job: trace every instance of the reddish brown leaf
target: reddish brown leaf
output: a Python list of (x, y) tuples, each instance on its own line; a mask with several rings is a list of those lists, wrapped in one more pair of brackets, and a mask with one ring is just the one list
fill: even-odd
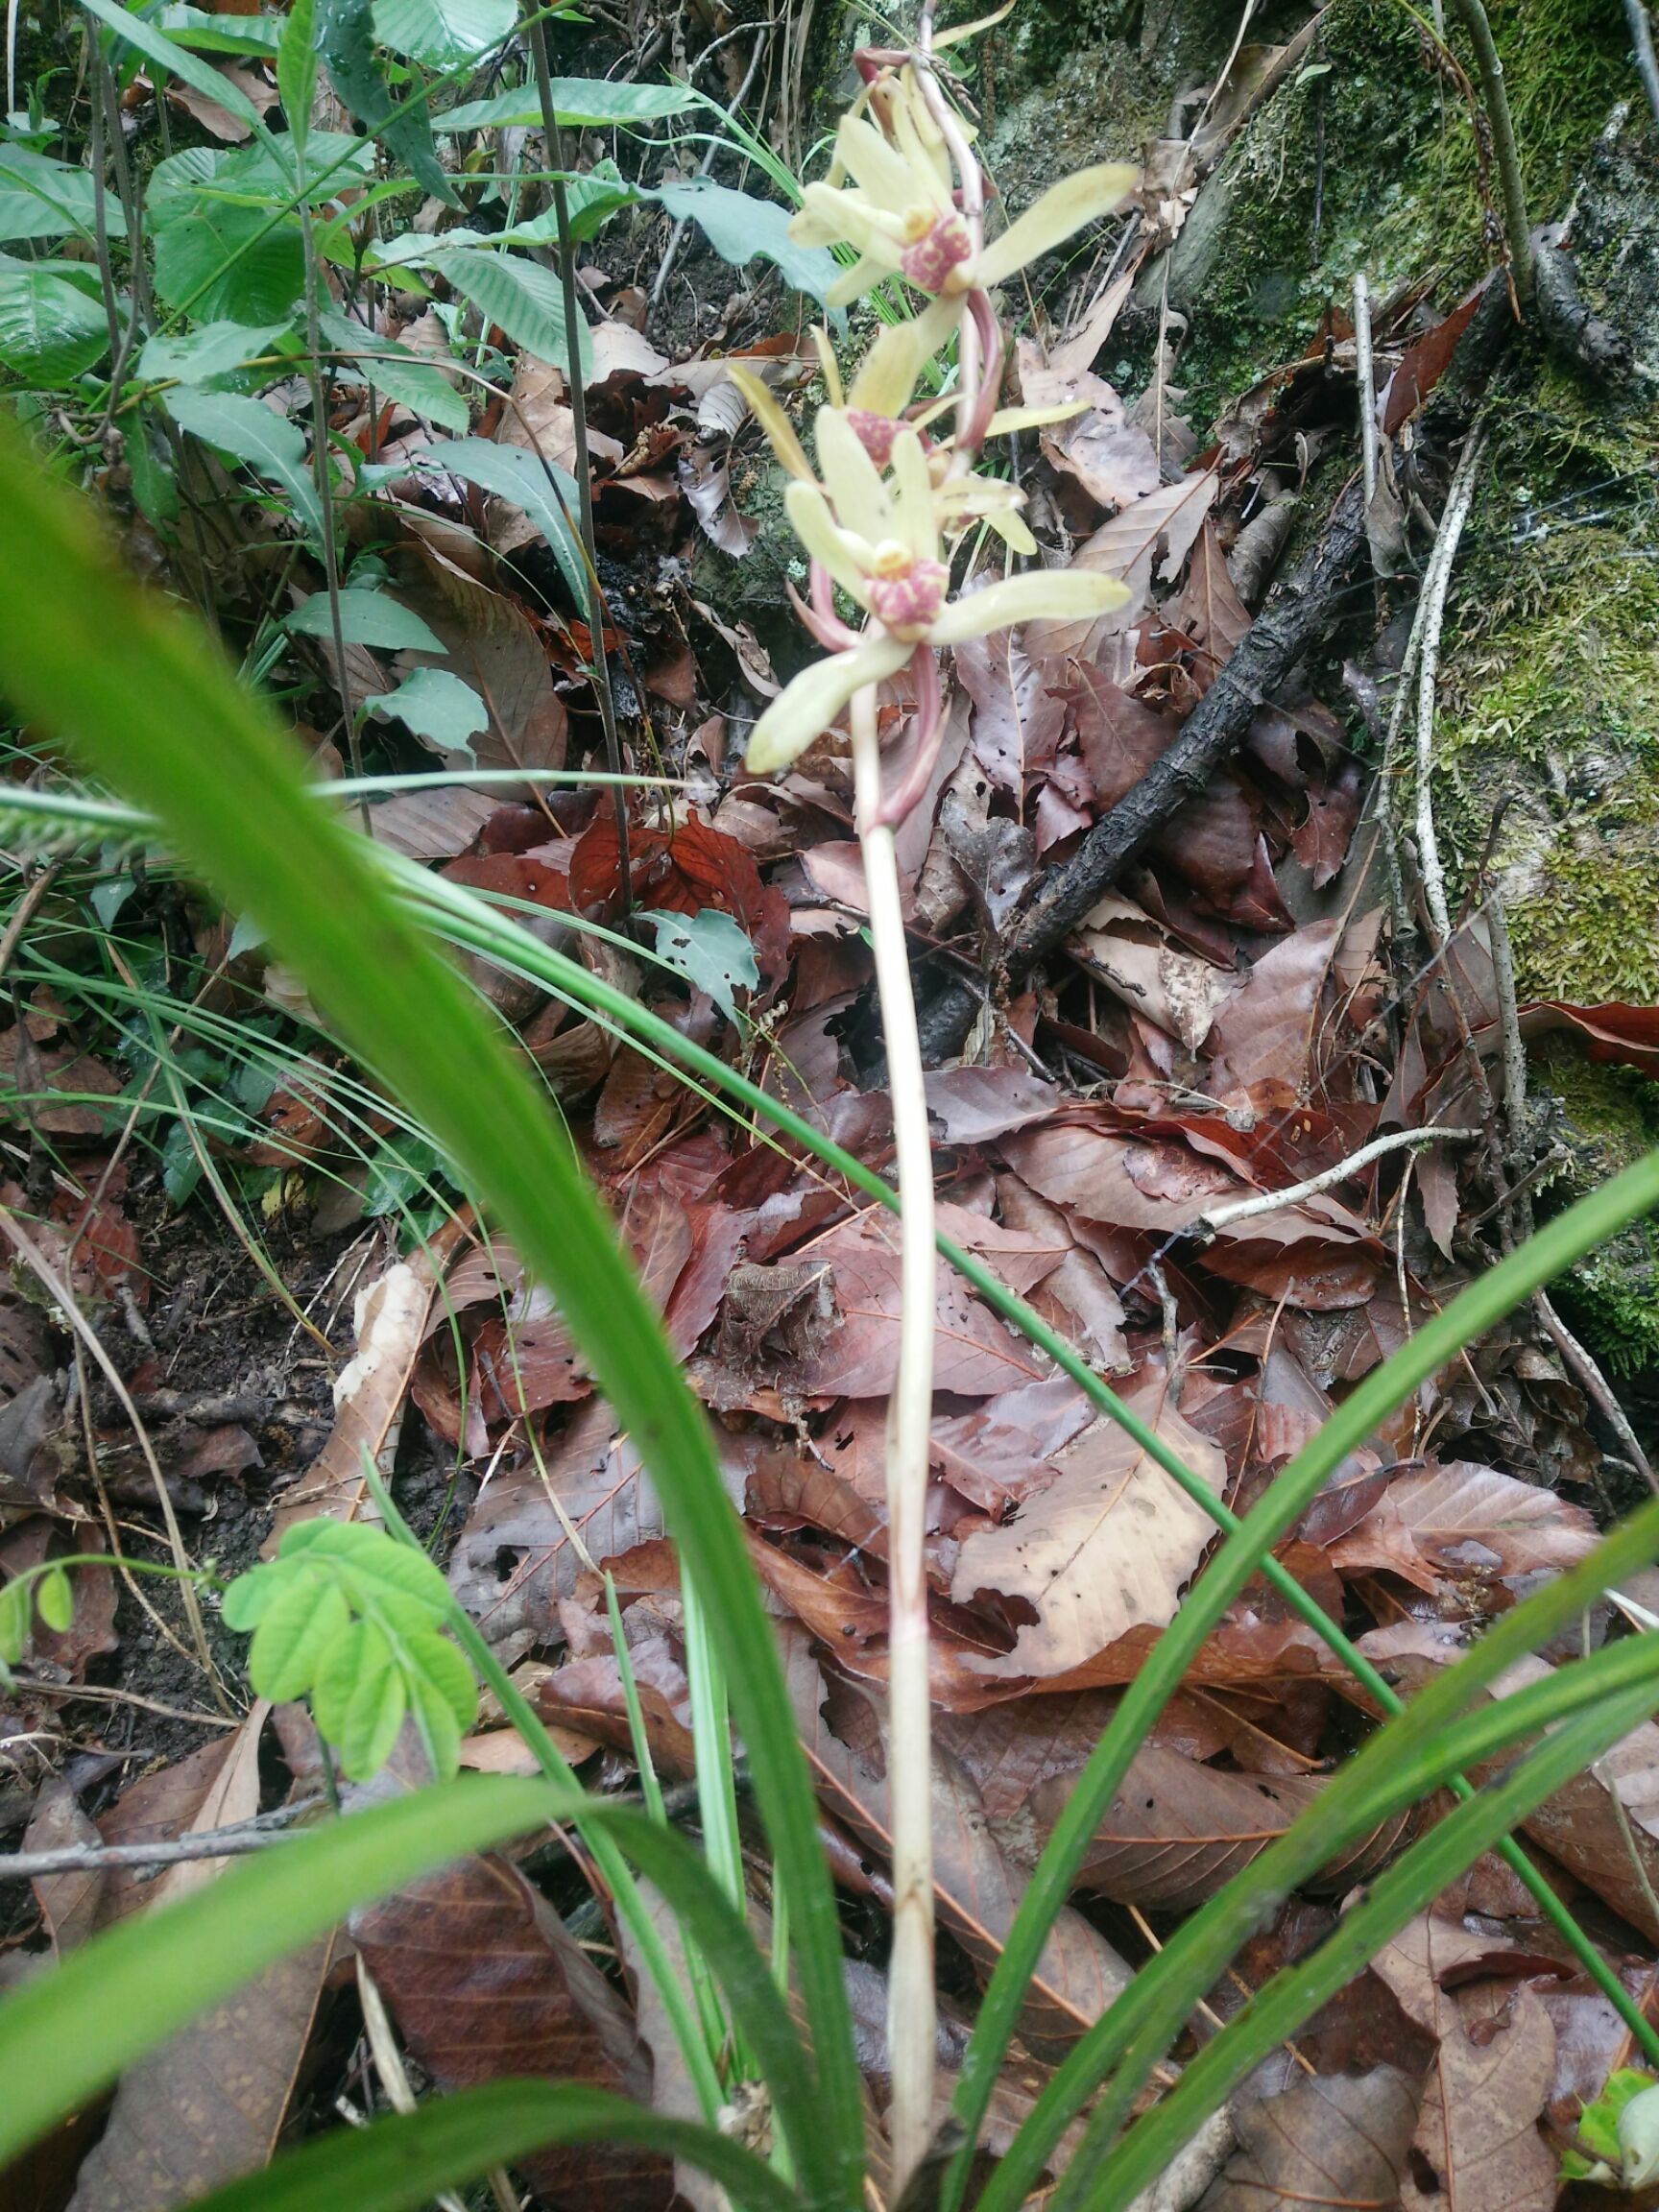
[(1419, 2094), (1412, 2081), (1389, 2066), (1358, 2076), (1301, 2078), (1282, 2094), (1245, 2104), (1233, 2119), (1240, 2148), (1201, 2200), (1200, 2212), (1354, 2212), (1358, 2205), (1382, 2207), (1398, 2201), (1418, 2120)]
[(1471, 1462), (1454, 1461), (1398, 1475), (1364, 1518), (1331, 1548), (1334, 1562), (1347, 1573), (1385, 1567), (1431, 1595), (1447, 1585), (1515, 1584), (1531, 1575), (1561, 1571), (1582, 1559), (1594, 1546), (1597, 1531), (1590, 1514), (1546, 1491)]

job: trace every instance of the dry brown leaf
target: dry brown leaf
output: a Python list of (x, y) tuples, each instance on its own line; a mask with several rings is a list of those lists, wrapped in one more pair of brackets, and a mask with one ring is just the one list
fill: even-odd
[(1546, 1490), (1472, 1462), (1453, 1461), (1394, 1477), (1379, 1503), (1331, 1549), (1333, 1563), (1348, 1574), (1387, 1568), (1432, 1595), (1448, 1581), (1455, 1586), (1511, 1583), (1523, 1577), (1564, 1570), (1585, 1557), (1597, 1539), (1591, 1514)]
[[(33, 1888), (56, 1956), (61, 1957), (86, 1939), (98, 1925), (107, 1872), (94, 1867), (34, 1878)], [(41, 1789), (23, 1837), (22, 1850), (33, 1851), (100, 1844), (104, 1839), (82, 1808), (68, 1782), (56, 1776)]]
[(1358, 2076), (1302, 2078), (1284, 2093), (1245, 2105), (1233, 2116), (1240, 2148), (1201, 2200), (1199, 2212), (1353, 2212), (1359, 2206), (1381, 2208), (1397, 2202), (1418, 2117), (1419, 2094), (1414, 2084), (1393, 2067), (1382, 2066)]
[(1214, 471), (1200, 469), (1134, 501), (1101, 526), (1076, 551), (1072, 566), (1119, 578), (1130, 588), (1130, 601), (1111, 613), (1092, 620), (1033, 623), (1026, 628), (1026, 645), (1035, 660), (1084, 653), (1091, 638), (1111, 636), (1127, 629), (1146, 611), (1155, 582), (1171, 583), (1177, 578), (1217, 493), (1220, 480)]
[[(563, 768), (565, 756), (566, 713), (554, 688), (549, 656), (526, 615), (515, 602), (481, 584), (431, 546), (421, 546), (418, 555), (423, 584), (411, 587), (404, 595), (449, 649), (445, 655), (403, 653), (397, 663), (402, 675), (423, 665), (451, 672), (474, 688), (490, 715), (490, 728), (473, 741), (471, 753), (454, 748), (440, 755), (448, 768)], [(497, 801), (520, 791), (521, 786), (493, 787)]]
[[(1036, 1610), (1037, 1622), (1021, 1625), (1015, 1648), (987, 1671), (1009, 1676), (1052, 1676), (1075, 1668), (1136, 1626), (1166, 1624), (1215, 1527), (1214, 1522), (1113, 1422), (1103, 1417), (1059, 1455), (1055, 1479), (1030, 1495), (1013, 1519), (999, 1527), (971, 1534), (962, 1545), (951, 1592), (962, 1602), (986, 1590), (1023, 1599)], [(1219, 1496), (1227, 1477), (1223, 1455), (1165, 1402), (1162, 1378), (1145, 1380), (1124, 1399)]]

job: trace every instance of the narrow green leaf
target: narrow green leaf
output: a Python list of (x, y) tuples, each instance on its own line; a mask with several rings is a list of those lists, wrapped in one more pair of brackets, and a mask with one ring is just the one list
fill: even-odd
[(479, 1704), (478, 1685), (463, 1653), (445, 1638), (427, 1631), (406, 1637), (403, 1647), (407, 1663), (418, 1671), (448, 1706), (457, 1726), (464, 1731), (471, 1727), (477, 1716)]
[(277, 87), (283, 112), (299, 162), (302, 169), (318, 74), (317, 0), (291, 0), (276, 56), (276, 70)]
[(318, 32), (322, 53), (338, 96), (365, 131), (378, 136), (397, 158), (402, 161), (424, 190), (451, 208), (460, 204), (452, 180), (445, 173), (434, 149), (430, 117), (424, 101), (397, 106), (374, 51), (375, 41), (371, 0), (318, 0)]
[(321, 1654), (349, 1620), (346, 1598), (330, 1574), (301, 1569), (292, 1572), (265, 1607), (250, 1647), (248, 1671), (257, 1695), (280, 1703), (301, 1696), (310, 1688)]
[(305, 438), (300, 427), (257, 399), (234, 395), (201, 392), (188, 387), (175, 387), (162, 394), (163, 405), (180, 427), (250, 467), (268, 481), (278, 485), (287, 494), (313, 539), (322, 537), (322, 517), (314, 483), (309, 472)]
[(664, 182), (652, 193), (676, 220), (690, 220), (699, 226), (716, 252), (733, 265), (743, 266), (757, 254), (775, 262), (787, 284), (827, 305), (827, 292), (842, 271), (826, 249), (802, 247), (788, 235), (791, 209), (705, 179)]
[(310, 1695), (312, 1715), (317, 1730), (330, 1745), (338, 1746), (346, 1737), (352, 1695), (365, 1668), (365, 1646), (370, 1624), (357, 1618), (348, 1621), (319, 1651)]
[(226, 320), (209, 321), (183, 331), (157, 331), (148, 339), (138, 355), (136, 374), (145, 381), (177, 381), (207, 389), (239, 372), (246, 363), (269, 355), (292, 326), (290, 317), (250, 326)]
[(678, 1545), (704, 1591), (780, 1875), (790, 1895), (793, 1951), (808, 2018), (822, 2116), (848, 2204), (862, 2193), (862, 2097), (843, 1980), (838, 1917), (817, 1834), (816, 1802), (741, 1528), (725, 1494), (707, 1424), (560, 1126), (461, 978), (429, 949), (354, 837), (305, 791), (299, 754), (178, 611), (154, 598), (110, 557), (87, 514), (49, 479), (14, 431), (0, 423), (0, 660), (11, 694), (42, 729), (63, 736), (96, 771), (139, 796), (162, 818), (174, 848), (235, 911), (252, 916), (338, 1025), (495, 1214), (535, 1276), (547, 1285), (600, 1385), (641, 1449)]
[(493, 2166), (511, 2165), (536, 2150), (559, 2143), (633, 2143), (688, 2164), (709, 2176), (748, 2212), (801, 2212), (800, 2200), (750, 2152), (712, 2129), (653, 2113), (621, 2098), (573, 2083), (508, 2080), (430, 2102), (412, 2114), (328, 2135), (282, 2158), (267, 2170), (197, 2200), (192, 2212), (319, 2212), (322, 2207), (349, 2207), (351, 2212), (419, 2212), (441, 2191), (467, 2183)]
[(398, 1889), (449, 1860), (572, 1815), (572, 1797), (541, 1781), (480, 1775), (361, 1813), (242, 1862), (179, 1905), (128, 1918), (0, 2002), (0, 2167), (6, 2164), (61, 2117), (87, 2105), (134, 2059), (365, 1902)]
[(386, 1637), (373, 1622), (365, 1622), (358, 1655), (358, 1671), (347, 1703), (345, 1725), (338, 1743), (343, 1770), (349, 1779), (359, 1782), (371, 1781), (390, 1756), (406, 1710), (407, 1693), (403, 1675)]
[(434, 1775), (440, 1779), (450, 1779), (459, 1771), (462, 1737), (453, 1709), (437, 1686), (424, 1674), (407, 1664), (406, 1656), (403, 1679), (411, 1713)]
[(147, 60), (170, 72), (242, 121), (255, 137), (265, 135), (263, 120), (251, 99), (220, 72), (165, 35), (153, 24), (126, 10), (115, 0), (82, 0), (82, 4), (122, 40), (143, 54)]
[(224, 54), (268, 60), (279, 47), (282, 26), (280, 18), (215, 13), (176, 0), (169, 0), (152, 18), (174, 41), (194, 51)]
[(449, 380), (436, 363), (422, 359), (405, 348), (374, 334), (334, 309), (325, 309), (320, 322), (329, 348), (340, 352), (347, 376), (373, 385), (376, 391), (457, 434), (464, 435), (470, 420), (466, 397)]
[(519, 507), (544, 538), (578, 606), (585, 604), (586, 569), (573, 525), (578, 507), (578, 489), (568, 473), (519, 446), (473, 438), (434, 443), (418, 457), (421, 463), (459, 476)]

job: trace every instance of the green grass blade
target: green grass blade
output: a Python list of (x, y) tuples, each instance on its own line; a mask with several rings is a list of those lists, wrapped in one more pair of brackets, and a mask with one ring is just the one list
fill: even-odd
[(510, 1232), (527, 1265), (546, 1284), (657, 1485), (673, 1533), (708, 1601), (776, 1859), (792, 1894), (795, 1949), (819, 2078), (824, 2127), (837, 2144), (845, 2199), (857, 2200), (863, 2163), (860, 2085), (843, 1981), (836, 1905), (817, 1838), (814, 1793), (740, 1527), (725, 1496), (708, 1427), (561, 1128), (458, 974), (433, 950), (388, 891), (364, 846), (304, 793), (299, 754), (264, 709), (238, 687), (198, 629), (119, 569), (88, 511), (51, 480), (13, 430), (0, 438), (0, 656), (10, 691), (41, 727), (65, 738), (97, 772), (151, 806), (189, 863), (280, 950), (354, 1048), (411, 1107)]
[[(1407, 1710), (1373, 1737), (1293, 1825), (1169, 1937), (1153, 1969), (1145, 1970), (1068, 2055), (986, 2187), (980, 2212), (1013, 2212), (1035, 2181), (1067, 2126), (1134, 2041), (1167, 2044), (1223, 1971), (1240, 1938), (1296, 1887), (1385, 1815), (1379, 1809), (1411, 1802), (1436, 1784), (1421, 1780), (1426, 1771), (1442, 1778), (1457, 1769), (1441, 1757), (1455, 1721), (1507, 1667), (1579, 1616), (1601, 1589), (1649, 1561), (1659, 1548), (1659, 1501), (1652, 1501), (1599, 1545), (1590, 1556), (1505, 1615), (1461, 1661), (1427, 1685)], [(1644, 1639), (1631, 1647), (1631, 1661), (1639, 1669), (1648, 1662)], [(1570, 1699), (1577, 1687), (1599, 1678), (1573, 1670), (1577, 1685), (1561, 1693)], [(1494, 1712), (1533, 1714), (1511, 1698)]]
[(131, 2062), (285, 1955), (333, 1926), (357, 1905), (402, 1887), (440, 1864), (571, 1815), (571, 1799), (541, 1781), (477, 1776), (348, 1817), (236, 1863), (212, 1884), (177, 1905), (127, 1919), (0, 2003), (0, 2168), (60, 2118), (91, 2102)]
[(511, 2164), (534, 2151), (557, 2144), (628, 2142), (695, 2166), (722, 2186), (733, 2203), (753, 2212), (800, 2212), (800, 2200), (756, 2157), (731, 2139), (701, 2126), (658, 2115), (620, 2098), (574, 2083), (508, 2080), (430, 2102), (412, 2114), (327, 2136), (195, 2202), (191, 2212), (319, 2212), (325, 2206), (351, 2212), (420, 2212), (439, 2192), (476, 2178), (492, 2166)]
[(1560, 1730), (1452, 1815), (1371, 1884), (1365, 1899), (1352, 1910), (1313, 1956), (1273, 1979), (1186, 2070), (1179, 2084), (1104, 2158), (1091, 2166), (1081, 2148), (1071, 2170), (1080, 2176), (1073, 2201), (1091, 2212), (1124, 2212), (1199, 2125), (1267, 2055), (1352, 1979), (1373, 1956), (1500, 1837), (1659, 1708), (1659, 1692), (1651, 1685), (1608, 1700)]

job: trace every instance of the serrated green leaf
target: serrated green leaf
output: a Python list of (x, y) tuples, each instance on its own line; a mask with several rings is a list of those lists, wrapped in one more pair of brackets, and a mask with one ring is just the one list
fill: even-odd
[[(556, 114), (561, 125), (586, 129), (650, 120), (680, 114), (698, 103), (695, 93), (683, 84), (643, 84), (587, 79), (553, 78), (550, 84)], [(458, 106), (434, 119), (434, 129), (449, 133), (493, 128), (541, 127), (542, 116), (535, 85)]]
[(405, 1639), (404, 1662), (426, 1679), (448, 1705), (457, 1726), (464, 1731), (472, 1726), (479, 1709), (479, 1687), (465, 1654), (445, 1637), (425, 1629)]
[[(424, 260), (516, 344), (543, 361), (567, 369), (569, 365), (562, 290), (557, 276), (515, 254), (467, 247), (439, 247), (426, 253)], [(584, 377), (591, 367), (590, 342), (585, 325), (576, 333)]]
[(394, 691), (369, 696), (364, 704), (377, 715), (401, 719), (413, 733), (445, 750), (472, 753), (471, 738), (489, 728), (489, 713), (476, 690), (449, 671), (420, 668)]
[(827, 249), (802, 247), (789, 236), (790, 210), (772, 201), (763, 200), (706, 179), (662, 183), (652, 194), (676, 220), (687, 219), (697, 224), (716, 252), (733, 265), (741, 266), (758, 254), (776, 263), (788, 285), (827, 304), (827, 291), (842, 271)]
[(16, 145), (0, 145), (0, 242), (54, 238), (75, 231), (92, 235), (96, 217), (96, 186), (89, 172)]
[(512, 34), (516, 19), (516, 0), (373, 0), (373, 18), (376, 36), (394, 51), (432, 68), (446, 70), (483, 54)]
[(135, 374), (147, 381), (176, 381), (208, 389), (240, 371), (247, 362), (264, 357), (290, 328), (289, 318), (252, 326), (227, 321), (209, 321), (185, 331), (155, 333), (148, 339), (138, 356)]
[(421, 464), (442, 469), (518, 506), (541, 534), (552, 552), (566, 585), (579, 605), (585, 604), (586, 569), (572, 523), (578, 511), (578, 493), (574, 479), (552, 464), (546, 465), (522, 447), (474, 438), (433, 444), (417, 457)]
[(221, 1614), (227, 1625), (242, 1634), (253, 1631), (288, 1578), (282, 1569), (272, 1563), (261, 1563), (235, 1577), (226, 1588), (221, 1602)]
[(338, 97), (366, 132), (376, 134), (424, 189), (452, 208), (460, 204), (452, 180), (444, 171), (435, 152), (429, 113), (423, 102), (394, 115), (396, 103), (374, 51), (375, 41), (371, 0), (318, 0), (318, 36), (322, 53)]
[(382, 1768), (394, 1746), (407, 1707), (407, 1691), (404, 1678), (386, 1641), (368, 1623), (363, 1624), (366, 1630), (356, 1677), (348, 1701), (345, 1725), (336, 1743), (343, 1771), (349, 1780), (365, 1783)]
[(348, 1620), (347, 1599), (332, 1574), (301, 1566), (285, 1576), (283, 1585), (264, 1609), (249, 1651), (249, 1677), (258, 1695), (279, 1703), (301, 1696), (309, 1688), (321, 1654)]
[(55, 1567), (39, 1579), (36, 1591), (36, 1600), (40, 1619), (45, 1626), (57, 1633), (65, 1633), (73, 1624), (74, 1598), (69, 1576), (62, 1567)]
[(730, 1020), (736, 1020), (734, 991), (755, 992), (760, 983), (752, 942), (733, 917), (719, 909), (703, 909), (694, 918), (672, 912), (650, 912), (641, 917), (656, 930), (658, 954), (686, 976), (694, 988), (707, 994)]
[(63, 385), (94, 366), (109, 349), (109, 327), (105, 308), (75, 285), (44, 268), (0, 269), (0, 363), (14, 375), (46, 386)]
[(304, 436), (298, 426), (257, 399), (232, 395), (204, 392), (177, 386), (161, 395), (164, 406), (180, 427), (250, 467), (285, 492), (310, 536), (322, 538), (322, 517), (315, 486), (309, 474)]
[[(385, 650), (413, 650), (445, 654), (448, 649), (422, 619), (384, 591), (367, 589), (343, 590), (338, 599), (341, 635), (345, 642)], [(284, 626), (292, 633), (325, 639), (333, 637), (333, 618), (327, 592), (311, 594), (299, 609), (285, 618)]]

